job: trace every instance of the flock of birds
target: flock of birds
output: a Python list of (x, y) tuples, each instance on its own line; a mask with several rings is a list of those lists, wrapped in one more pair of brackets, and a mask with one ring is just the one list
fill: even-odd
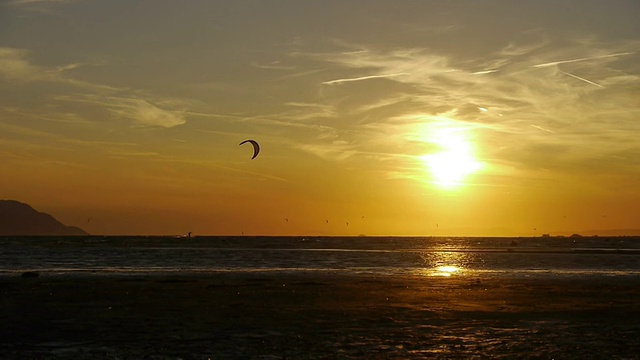
[[(259, 155), (260, 151), (260, 147), (259, 143), (255, 140), (251, 139), (247, 139), (239, 143), (240, 147), (241, 146), (248, 143), (252, 145), (253, 149), (253, 154), (251, 160), (255, 159)], [(533, 226), (532, 230), (537, 233), (537, 228)], [(287, 217), (283, 220), (287, 223), (290, 221)], [(88, 218), (86, 222), (91, 222), (93, 218)], [(329, 220), (325, 218), (325, 224), (329, 224)], [(435, 227), (439, 229), (439, 224), (435, 222)], [(190, 231), (187, 236), (192, 238), (192, 234)], [(345, 221), (346, 226), (349, 226), (350, 223), (347, 221)], [(606, 213), (602, 218), (607, 218)], [(567, 219), (567, 216), (563, 216), (563, 219)], [(361, 219), (365, 219), (365, 216), (362, 216)]]
[[(288, 220), (290, 219), (286, 218), (283, 220), (287, 223), (290, 221)], [(325, 224), (329, 224), (329, 220), (327, 219), (325, 219)], [(346, 226), (349, 226), (350, 223), (347, 221), (345, 221)], [(361, 219), (363, 220), (365, 217), (366, 216), (362, 216)]]
[[(251, 139), (247, 139), (239, 143), (240, 146), (248, 143), (252, 145), (253, 146), (253, 150), (254, 152), (252, 157), (251, 158), (252, 160), (256, 158), (258, 155), (260, 151), (260, 147), (259, 143), (255, 140)], [(290, 219), (286, 218), (285, 217), (285, 222), (288, 223)], [(325, 223), (325, 224), (329, 224), (329, 220), (327, 219), (326, 218)], [(345, 221), (346, 226), (349, 226), (350, 223), (347, 221)], [(364, 216), (362, 216), (361, 219), (364, 219)]]

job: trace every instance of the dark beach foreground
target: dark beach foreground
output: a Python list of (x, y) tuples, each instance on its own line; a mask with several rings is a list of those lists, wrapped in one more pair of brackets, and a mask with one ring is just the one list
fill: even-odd
[(0, 359), (200, 359), (363, 358), (372, 359), (447, 358), (635, 359), (640, 358), (640, 279), (632, 277), (559, 278), (482, 278), (463, 276), (444, 277), (348, 275), (332, 273), (193, 273), (162, 275), (107, 275), (103, 274), (47, 275), (27, 277), (5, 275), (0, 278)]

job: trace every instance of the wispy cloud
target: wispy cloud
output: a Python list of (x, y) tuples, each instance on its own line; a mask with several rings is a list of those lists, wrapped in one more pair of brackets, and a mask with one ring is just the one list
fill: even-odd
[(282, 64), (280, 61), (275, 61), (268, 63), (264, 64), (256, 63), (252, 63), (252, 66), (257, 68), (271, 70), (294, 70), (296, 66)]
[(471, 74), (476, 75), (481, 75), (493, 73), (500, 71), (498, 70), (492, 69), (494, 70), (487, 70), (474, 72)]
[(598, 87), (603, 88), (603, 86), (601, 85), (586, 79), (573, 74), (562, 71), (559, 71), (562, 73), (569, 76), (579, 80), (593, 85)]
[[(77, 94), (72, 96), (60, 95), (53, 98), (60, 101), (72, 102), (90, 104), (104, 108), (109, 112), (121, 118), (126, 119), (138, 125), (145, 126), (153, 126), (167, 128), (178, 126), (186, 123), (186, 111), (179, 109), (174, 109), (163, 107), (157, 104), (163, 102), (153, 103), (152, 101), (138, 97), (134, 93), (129, 97), (122, 97), (94, 94)], [(168, 101), (169, 105), (172, 102)]]
[(540, 31), (530, 31), (526, 33), (521, 35), (525, 39), (514, 42), (511, 42), (500, 51), (499, 55), (511, 57), (516, 56), (520, 56), (528, 54), (540, 49), (549, 44), (549, 41), (544, 33)]
[[(191, 116), (207, 118), (219, 119), (237, 123), (240, 122), (250, 123), (256, 125), (264, 125), (276, 127), (306, 129), (323, 131), (322, 130), (330, 129), (332, 128), (321, 124), (300, 122), (299, 120), (308, 118), (310, 114), (305, 114), (298, 117), (288, 112), (268, 115), (243, 115), (223, 114), (187, 111), (183, 114)], [(326, 113), (326, 111), (321, 111), (321, 113)]]
[(288, 102), (284, 104), (288, 109), (284, 112), (276, 116), (297, 122), (302, 121), (306, 121), (311, 119), (318, 120), (324, 118), (333, 118), (338, 114), (335, 106), (323, 104), (313, 103)]
[(131, 120), (142, 125), (156, 126), (168, 128), (184, 124), (186, 121), (183, 114), (178, 111), (171, 111), (164, 109), (152, 104), (147, 101), (142, 99), (120, 98), (108, 97), (107, 100), (110, 111), (118, 115)]
[(60, 123), (75, 124), (87, 124), (91, 122), (76, 114), (68, 112), (42, 113), (17, 107), (0, 107), (0, 113), (3, 112), (10, 114), (14, 116), (32, 118), (50, 122)]
[(76, 2), (79, 0), (11, 0), (7, 2), (7, 4), (13, 6), (24, 6), (38, 4), (52, 4), (69, 3)]
[(339, 84), (349, 82), (361, 81), (366, 80), (382, 78), (393, 78), (398, 76), (407, 75), (406, 73), (398, 73), (394, 74), (388, 74), (374, 75), (352, 78), (337, 79), (323, 82), (321, 83), (327, 85), (335, 84)]
[[(86, 64), (75, 63), (52, 68), (35, 65), (29, 61), (30, 52), (23, 49), (0, 47), (0, 77), (10, 82), (28, 83), (35, 82), (48, 82), (61, 84), (84, 90), (84, 94), (64, 95), (56, 95), (51, 98), (68, 102), (83, 102), (105, 107), (113, 114), (130, 120), (137, 124), (145, 126), (155, 126), (169, 128), (186, 123), (183, 111), (175, 108), (182, 106), (184, 102), (173, 99), (153, 100), (146, 98), (140, 91), (116, 88), (106, 85), (79, 80), (66, 76), (65, 72), (85, 65)], [(164, 103), (163, 107), (157, 103)], [(122, 96), (112, 96), (118, 94)]]
[(628, 55), (635, 54), (632, 52), (623, 52), (621, 53), (609, 54), (598, 56), (585, 57), (581, 58), (555, 61), (540, 64), (532, 65), (535, 67), (545, 67), (571, 63), (588, 61), (593, 60), (603, 59)]
[(55, 71), (49, 71), (41, 67), (31, 64), (28, 59), (30, 52), (24, 49), (11, 48), (7, 47), (0, 47), (0, 76), (9, 81), (19, 81), (26, 82), (42, 80), (56, 81), (60, 79)]
[[(640, 114), (640, 109), (629, 109), (629, 93), (636, 93), (640, 99), (640, 87), (631, 83), (640, 80), (640, 75), (613, 60), (626, 56), (636, 56), (639, 41), (613, 43), (577, 40), (571, 45), (556, 46), (540, 34), (534, 34), (531, 40), (508, 45), (490, 58), (460, 59), (429, 49), (410, 48), (386, 50), (363, 45), (351, 46), (363, 50), (307, 55), (314, 60), (329, 63), (327, 74), (338, 73), (343, 76), (321, 82), (320, 86), (343, 85), (330, 92), (322, 92), (322, 102), (334, 104), (335, 117), (342, 119), (338, 132), (339, 141), (326, 141), (298, 146), (323, 158), (349, 159), (369, 153), (407, 154), (416, 154), (415, 144), (406, 143), (406, 135), (420, 132), (429, 137), (420, 126), (439, 114), (445, 114), (452, 121), (469, 124), (486, 160), (508, 159), (512, 165), (525, 167), (535, 163), (532, 158), (560, 167), (573, 161), (600, 161), (596, 149), (582, 146), (587, 136), (595, 138), (603, 131), (610, 133), (612, 124), (600, 125), (598, 118), (617, 118), (616, 127), (640, 129), (633, 119)], [(567, 151), (564, 157), (543, 157), (535, 153), (547, 148), (570, 148), (580, 146), (583, 152)], [(369, 88), (356, 86), (357, 82), (378, 78), (392, 78), (392, 82)], [(491, 147), (497, 132), (503, 140), (499, 148)], [(610, 135), (622, 139), (631, 134), (627, 131)], [(583, 67), (586, 61), (598, 61), (598, 67)], [(357, 131), (346, 132), (354, 127), (349, 125), (361, 124)], [(510, 155), (505, 157), (505, 149), (511, 149)], [(611, 143), (613, 149), (623, 145)], [(566, 60), (548, 61), (553, 57)], [(347, 76), (351, 73), (367, 76)]]
[(535, 128), (549, 133), (554, 133), (555, 135), (555, 132), (551, 130), (544, 128), (543, 127), (531, 124), (529, 125)]
[(337, 140), (327, 143), (321, 143), (317, 142), (313, 143), (297, 143), (294, 147), (298, 149), (312, 154), (323, 159), (333, 161), (342, 161), (358, 153), (353, 146), (344, 141)]
[(4, 78), (7, 81), (20, 83), (43, 82), (49, 82), (58, 83), (93, 91), (119, 91), (126, 90), (105, 85), (79, 80), (66, 76), (64, 72), (86, 66), (95, 66), (98, 64), (88, 64), (78, 63), (68, 64), (57, 67), (46, 67), (33, 64), (30, 60), (31, 51), (24, 49), (5, 47), (0, 47), (0, 78)]
[(73, 3), (80, 1), (81, 0), (11, 0), (5, 3), (7, 6), (25, 11), (41, 13), (49, 13), (53, 12), (56, 6)]

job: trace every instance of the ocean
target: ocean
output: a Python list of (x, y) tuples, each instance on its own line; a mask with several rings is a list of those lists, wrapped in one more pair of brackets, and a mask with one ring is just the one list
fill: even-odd
[(199, 236), (195, 237), (135, 236), (89, 236), (85, 237), (0, 237), (0, 274), (20, 273), (30, 271), (45, 275), (69, 273), (120, 274), (141, 274), (238, 272), (289, 273), (327, 272), (345, 274), (456, 276), (507, 277), (580, 276), (584, 277), (605, 276), (640, 276), (640, 237), (547, 237), (525, 238), (421, 237), (321, 237)]
[(17, 359), (487, 359), (640, 359), (640, 237), (558, 237), (514, 238), (398, 237), (233, 237), (89, 236), (85, 237), (0, 237), (0, 323), (0, 359)]

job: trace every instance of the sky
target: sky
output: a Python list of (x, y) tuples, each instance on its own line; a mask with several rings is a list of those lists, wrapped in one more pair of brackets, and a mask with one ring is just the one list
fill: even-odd
[[(0, 198), (19, 200), (93, 234), (302, 235), (535, 236), (597, 231), (601, 234), (640, 234), (640, 49), (640, 1), (501, 1), (281, 0), (189, 1), (7, 0), (0, 3)], [(254, 160), (251, 144), (238, 145), (247, 138), (260, 142), (261, 152)]]

